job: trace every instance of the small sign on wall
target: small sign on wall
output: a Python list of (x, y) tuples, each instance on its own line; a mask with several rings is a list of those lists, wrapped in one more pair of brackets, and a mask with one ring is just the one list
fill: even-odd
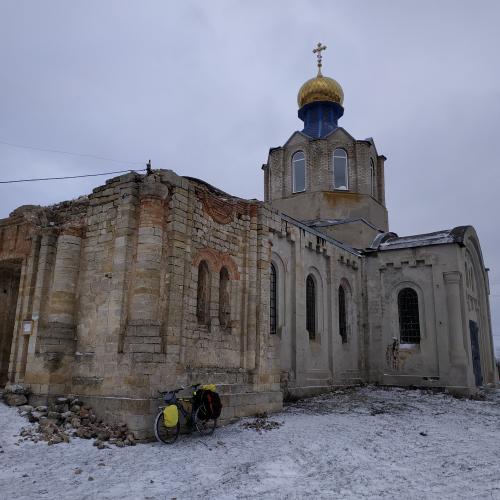
[(33, 321), (31, 320), (24, 320), (22, 324), (22, 331), (23, 335), (29, 335), (32, 333), (33, 329)]

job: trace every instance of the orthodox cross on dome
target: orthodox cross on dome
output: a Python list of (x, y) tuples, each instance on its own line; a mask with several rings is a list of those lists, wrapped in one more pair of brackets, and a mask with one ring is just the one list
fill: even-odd
[(317, 58), (318, 72), (318, 76), (322, 75), (321, 74), (322, 60), (322, 51), (327, 49), (327, 47), (320, 42), (318, 42), (317, 46), (314, 50), (313, 48), (313, 53), (316, 54)]

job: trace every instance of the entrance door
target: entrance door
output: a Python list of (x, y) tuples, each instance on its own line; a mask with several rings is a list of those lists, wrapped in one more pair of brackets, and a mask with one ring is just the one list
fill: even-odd
[(483, 382), (483, 378), (481, 370), (480, 350), (479, 345), (479, 330), (477, 322), (469, 320), (472, 356), (474, 376), (475, 376), (475, 382), (476, 386), (481, 386)]
[(0, 387), (7, 383), (9, 363), (10, 358), (17, 303), (20, 277), (20, 269), (16, 266), (0, 266)]

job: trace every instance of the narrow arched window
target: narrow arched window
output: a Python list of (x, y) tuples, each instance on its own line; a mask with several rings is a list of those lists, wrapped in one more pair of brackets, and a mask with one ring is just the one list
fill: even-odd
[(197, 319), (199, 324), (208, 324), (210, 315), (210, 272), (206, 261), (201, 261), (198, 267), (197, 297)]
[(370, 188), (370, 192), (371, 196), (375, 196), (375, 167), (374, 162), (372, 158), (370, 158), (370, 169), (369, 176)]
[(271, 263), (270, 270), (270, 334), (277, 334), (277, 324), (278, 320), (277, 313), (277, 273), (275, 265)]
[(305, 191), (306, 187), (306, 178), (305, 159), (305, 155), (303, 151), (297, 151), (292, 158), (293, 184), (293, 193), (301, 192)]
[(399, 292), (398, 297), (399, 327), (400, 325), (400, 342), (404, 344), (420, 344), (420, 338), (419, 311), (417, 292), (411, 288), (404, 288)]
[(310, 274), (306, 280), (306, 328), (309, 334), (309, 339), (314, 339), (316, 334), (316, 290), (314, 278)]
[(219, 274), (219, 323), (222, 328), (226, 328), (230, 326), (230, 318), (231, 314), (230, 301), (230, 280), (229, 273), (226, 267), (223, 267)]
[(338, 313), (339, 329), (339, 333), (342, 339), (342, 343), (347, 343), (347, 317), (346, 298), (346, 294), (343, 286), (341, 285), (338, 291)]
[(347, 154), (344, 149), (337, 148), (334, 152), (333, 157), (333, 169), (334, 185), (334, 189), (341, 190), (348, 190), (348, 165)]

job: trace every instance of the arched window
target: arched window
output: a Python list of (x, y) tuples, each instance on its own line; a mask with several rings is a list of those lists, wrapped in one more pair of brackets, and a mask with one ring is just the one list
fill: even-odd
[(334, 189), (341, 190), (348, 190), (348, 167), (347, 154), (345, 150), (339, 148), (335, 150), (333, 156), (333, 163), (334, 185)]
[(306, 280), (306, 328), (309, 334), (309, 339), (314, 339), (316, 334), (316, 288), (314, 278), (310, 274)]
[(208, 324), (210, 316), (210, 273), (207, 262), (203, 260), (199, 263), (198, 270), (197, 295), (197, 319), (199, 324)]
[(224, 267), (220, 270), (219, 277), (219, 323), (222, 328), (226, 328), (230, 326), (230, 318), (231, 314), (230, 305), (230, 280), (229, 273), (226, 267)]
[(342, 339), (342, 343), (347, 343), (347, 317), (346, 298), (346, 294), (343, 286), (340, 284), (338, 292), (338, 311), (339, 329), (339, 333)]
[(369, 176), (370, 188), (370, 192), (371, 196), (375, 196), (375, 167), (374, 162), (372, 158), (370, 158), (370, 169)]
[(404, 288), (399, 292), (398, 297), (399, 327), (400, 325), (400, 342), (403, 344), (420, 344), (419, 310), (418, 301), (418, 296), (416, 291), (410, 288)]
[(277, 332), (278, 315), (277, 308), (277, 273), (275, 265), (271, 263), (270, 270), (270, 334), (276, 334)]
[(305, 155), (303, 151), (297, 151), (292, 158), (293, 184), (293, 193), (301, 192), (305, 191), (306, 187), (306, 180), (305, 159)]

